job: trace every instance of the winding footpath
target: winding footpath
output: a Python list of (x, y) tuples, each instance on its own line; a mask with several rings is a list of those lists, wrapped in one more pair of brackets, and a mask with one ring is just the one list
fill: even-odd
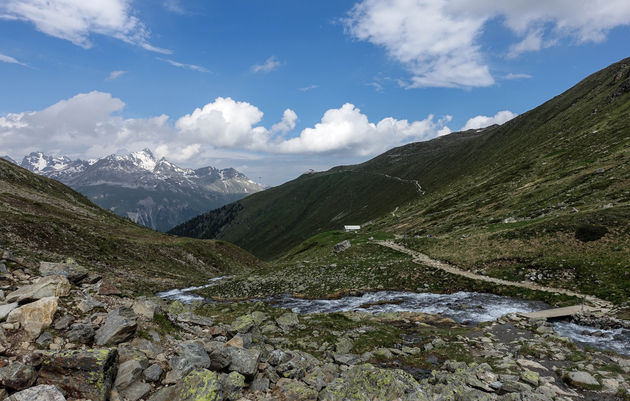
[(606, 313), (612, 309), (613, 305), (609, 302), (590, 295), (581, 294), (570, 290), (544, 286), (531, 282), (516, 282), (487, 276), (473, 273), (459, 268), (453, 265), (432, 258), (427, 255), (391, 241), (385, 241), (375, 240), (374, 243), (412, 256), (414, 263), (435, 268), (449, 273), (475, 280), (488, 282), (501, 285), (523, 288), (552, 293), (558, 293), (583, 299), (591, 303), (593, 307), (588, 309), (592, 311), (597, 310), (601, 312)]

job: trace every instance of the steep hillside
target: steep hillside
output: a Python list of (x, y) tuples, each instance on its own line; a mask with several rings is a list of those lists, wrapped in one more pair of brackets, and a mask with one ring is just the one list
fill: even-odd
[[(311, 176), (303, 176), (292, 182), (204, 215), (176, 228), (174, 233), (203, 237), (226, 238), (265, 258), (275, 258), (300, 241), (327, 229), (338, 229), (345, 223), (364, 224), (364, 232), (383, 231), (398, 235), (406, 246), (478, 273), (515, 281), (526, 280), (594, 295), (623, 304), (630, 293), (630, 119), (630, 59), (615, 64), (589, 77), (561, 95), (503, 125), (476, 131), (456, 133), (430, 141), (396, 148), (361, 165), (340, 167)], [(356, 206), (342, 200), (369, 184), (373, 184), (361, 195), (364, 202)], [(316, 183), (325, 179), (329, 185), (318, 192)], [(415, 181), (422, 187), (422, 193), (415, 192)], [(354, 182), (344, 181), (339, 177), (354, 177)], [(294, 219), (278, 218), (293, 215)]]
[(177, 238), (152, 231), (102, 209), (92, 203), (85, 197), (57, 181), (36, 175), (5, 160), (0, 160), (0, 248), (12, 251), (16, 257), (23, 257), (27, 264), (30, 258), (53, 261), (71, 257), (87, 267), (113, 278), (124, 288), (144, 292), (178, 286), (204, 283), (209, 277), (256, 267), (258, 260), (246, 252), (230, 244), (214, 241), (205, 241)]

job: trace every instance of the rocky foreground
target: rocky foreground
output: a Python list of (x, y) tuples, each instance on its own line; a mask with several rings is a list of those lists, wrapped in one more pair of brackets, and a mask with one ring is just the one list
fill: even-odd
[(0, 398), (13, 401), (110, 400), (210, 400), (214, 401), (311, 400), (341, 401), (348, 400), (630, 400), (630, 360), (611, 353), (578, 349), (565, 338), (559, 337), (545, 321), (533, 321), (513, 315), (471, 329), (439, 316), (409, 313), (384, 314), (350, 313), (321, 316), (299, 315), (260, 304), (192, 305), (126, 296), (106, 279), (69, 260), (64, 263), (28, 263), (4, 251), (0, 265)]

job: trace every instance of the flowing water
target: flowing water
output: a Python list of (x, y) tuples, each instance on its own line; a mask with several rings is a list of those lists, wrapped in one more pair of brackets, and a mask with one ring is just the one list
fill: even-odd
[(270, 301), (280, 307), (289, 308), (298, 313), (325, 313), (351, 311), (384, 312), (419, 312), (435, 314), (450, 318), (460, 323), (473, 324), (494, 320), (508, 313), (523, 312), (530, 312), (544, 309), (548, 306), (543, 302), (522, 300), (498, 295), (469, 292), (459, 292), (451, 294), (420, 293), (399, 291), (380, 291), (365, 294), (361, 296), (348, 296), (337, 299), (325, 300), (311, 300), (288, 297), (275, 298)]
[[(435, 314), (450, 318), (460, 323), (469, 325), (495, 320), (508, 313), (524, 313), (547, 309), (548, 305), (542, 302), (525, 300), (491, 294), (471, 292), (459, 292), (451, 294), (420, 293), (401, 291), (380, 291), (366, 293), (360, 296), (347, 296), (336, 299), (312, 300), (285, 296), (269, 298), (262, 300), (274, 306), (290, 309), (299, 314), (316, 313), (327, 313), (351, 311), (380, 312), (418, 312)], [(556, 333), (567, 337), (579, 345), (611, 350), (621, 354), (630, 355), (630, 330), (626, 329), (606, 330), (580, 325), (567, 321), (556, 321), (552, 323)], [(212, 279), (207, 285), (166, 291), (156, 294), (162, 298), (189, 303), (205, 298), (191, 292), (213, 286), (219, 281), (230, 277), (224, 276)]]

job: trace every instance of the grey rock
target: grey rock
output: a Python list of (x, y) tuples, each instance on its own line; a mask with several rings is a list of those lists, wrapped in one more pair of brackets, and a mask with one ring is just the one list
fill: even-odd
[(281, 329), (286, 332), (291, 330), (299, 325), (299, 320), (297, 314), (293, 312), (288, 312), (276, 318), (276, 322)]
[(352, 340), (347, 337), (341, 337), (337, 342), (335, 348), (337, 353), (346, 354), (350, 353), (354, 345), (352, 341)]
[(33, 284), (21, 287), (6, 296), (6, 302), (16, 302), (21, 303), (29, 301), (37, 300), (48, 297), (63, 297), (69, 295), (70, 289), (70, 284), (67, 278), (57, 275), (53, 275), (53, 276), (41, 277), (36, 280)]
[(95, 336), (95, 331), (92, 325), (88, 323), (74, 323), (70, 328), (66, 336), (69, 341), (74, 343), (87, 344), (91, 344)]
[(138, 361), (134, 360), (129, 360), (124, 362), (119, 365), (115, 381), (114, 386), (120, 390), (122, 390), (134, 383), (140, 380), (143, 371), (143, 367)]
[(200, 400), (209, 401), (224, 401), (224, 395), (219, 375), (217, 373), (203, 369), (191, 372), (181, 381), (177, 384), (173, 399), (179, 401), (196, 401)]
[[(292, 379), (282, 378), (276, 384), (275, 393), (287, 400), (298, 401), (316, 401), (318, 398), (318, 393), (314, 390), (308, 387), (307, 385), (300, 381)], [(345, 400), (350, 398), (343, 398)]]
[(66, 401), (66, 399), (59, 389), (53, 385), (39, 385), (21, 391), (13, 394), (13, 395), (6, 399), (6, 401)]
[(37, 377), (37, 372), (31, 367), (18, 362), (15, 362), (0, 369), (0, 383), (1, 385), (14, 390), (23, 390), (31, 386), (35, 381)]
[(199, 343), (193, 342), (180, 344), (177, 350), (178, 356), (172, 357), (169, 363), (172, 369), (181, 372), (182, 376), (184, 376), (191, 371), (195, 369), (208, 368), (211, 366), (211, 360), (204, 348)]
[(152, 390), (152, 386), (150, 384), (142, 382), (135, 382), (130, 385), (122, 390), (120, 390), (120, 394), (123, 396), (126, 401), (136, 401), (144, 397)]
[(340, 253), (350, 248), (351, 246), (351, 244), (349, 240), (345, 240), (341, 242), (334, 245), (333, 250), (334, 253)]
[(225, 347), (223, 343), (216, 342), (204, 343), (204, 347), (208, 353), (211, 361), (210, 369), (214, 371), (222, 370), (229, 366), (232, 360), (228, 348)]
[(581, 388), (590, 388), (599, 386), (600, 384), (590, 373), (583, 371), (574, 371), (572, 372), (568, 372), (565, 376), (565, 381), (574, 387)]
[(228, 347), (228, 351), (231, 357), (231, 362), (229, 366), (229, 370), (238, 372), (247, 377), (252, 377), (258, 372), (258, 365), (261, 353), (257, 350), (253, 349), (244, 349)]
[(64, 315), (64, 316), (58, 319), (54, 322), (53, 328), (56, 330), (64, 330), (70, 326), (74, 321), (75, 320), (74, 316), (70, 315)]
[(262, 377), (256, 377), (252, 382), (249, 387), (250, 391), (255, 392), (266, 392), (269, 388), (270, 384), (270, 380), (268, 378)]
[(104, 308), (104, 304), (96, 300), (93, 297), (89, 296), (80, 301), (78, 305), (77, 304), (78, 309), (84, 313), (87, 313), (97, 308)]
[(46, 352), (42, 354), (42, 362), (39, 374), (38, 383), (55, 385), (70, 398), (89, 399), (95, 401), (104, 401), (108, 399), (117, 369), (118, 354), (116, 349), (103, 349), (80, 350), (57, 352)]
[(237, 400), (240, 396), (245, 386), (245, 377), (237, 372), (231, 372), (230, 374), (223, 377), (221, 383), (225, 399), (231, 401)]
[(11, 311), (12, 311), (18, 307), (18, 303), (16, 301), (15, 303), (11, 303), (3, 305), (0, 305), (0, 322), (4, 321), (7, 317)]
[(53, 336), (48, 332), (44, 332), (36, 339), (36, 343), (41, 346), (45, 346), (53, 342)]
[(421, 400), (426, 398), (422, 389), (418, 382), (410, 375), (402, 370), (394, 369), (380, 369), (368, 364), (354, 366), (347, 371), (340, 377), (336, 379), (319, 394), (319, 400), (324, 401), (343, 401), (349, 399), (359, 401), (382, 400), (391, 400), (395, 399), (403, 401)]
[(147, 300), (139, 299), (134, 302), (132, 309), (137, 315), (142, 317), (148, 320), (152, 320), (155, 314), (155, 313), (159, 311), (159, 306), (155, 303), (151, 301)]
[(122, 307), (109, 313), (102, 327), (96, 331), (95, 341), (97, 345), (114, 345), (130, 339), (135, 333), (137, 326), (136, 316), (130, 308)]
[(41, 276), (57, 275), (61, 275), (66, 277), (70, 282), (76, 283), (88, 276), (88, 270), (85, 268), (75, 263), (60, 263), (44, 262), (40, 262), (40, 266), (39, 268)]
[(150, 382), (159, 382), (160, 379), (163, 373), (163, 369), (157, 364), (152, 364), (147, 368), (143, 371), (142, 375), (145, 381)]

